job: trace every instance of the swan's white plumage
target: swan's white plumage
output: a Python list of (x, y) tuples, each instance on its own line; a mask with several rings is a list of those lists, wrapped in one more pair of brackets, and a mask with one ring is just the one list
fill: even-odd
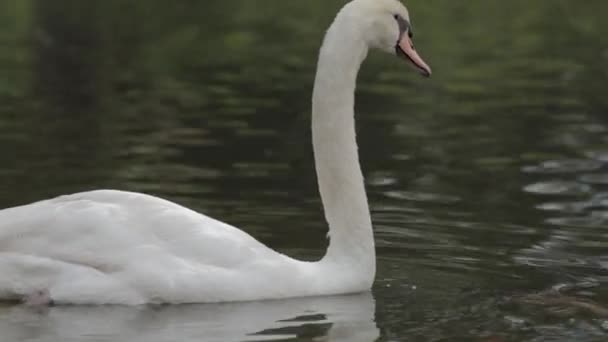
[(0, 299), (21, 299), (33, 293), (47, 294), (57, 303), (89, 304), (138, 304), (154, 302), (179, 303), (235, 301), (349, 293), (370, 290), (375, 274), (375, 251), (369, 210), (357, 153), (354, 122), (354, 91), (358, 70), (370, 46), (390, 51), (388, 44), (394, 44), (400, 33), (393, 14), (409, 19), (407, 11), (398, 0), (354, 0), (343, 8), (328, 31), (320, 55), (313, 95), (313, 145), (320, 189), (331, 238), (326, 256), (320, 262), (302, 262), (273, 251), (239, 229), (160, 198), (143, 194), (110, 190), (100, 190), (69, 195), (0, 211)]
[[(279, 281), (270, 277), (270, 269), (277, 274), (290, 274), (295, 277), (305, 275), (308, 263), (296, 261), (273, 251), (238, 229), (168, 201), (144, 194), (107, 190), (100, 190), (65, 196), (0, 211), (0, 274), (9, 276), (0, 278), (0, 297), (13, 297), (48, 288), (54, 301), (76, 303), (120, 303), (137, 304), (147, 302), (213, 302), (255, 298), (253, 291), (261, 286), (270, 287), (265, 281)], [(287, 296), (287, 287), (261, 297)]]

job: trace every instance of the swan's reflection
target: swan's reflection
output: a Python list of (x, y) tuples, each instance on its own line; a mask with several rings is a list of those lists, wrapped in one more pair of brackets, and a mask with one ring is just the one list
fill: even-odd
[(312, 340), (333, 341), (373, 341), (379, 337), (379, 331), (374, 321), (375, 302), (372, 295), (368, 293), (359, 295), (310, 298), (244, 303), (143, 307), (138, 308), (114, 306), (102, 307), (54, 307), (42, 310), (20, 306), (0, 308), (0, 329), (3, 341), (34, 341), (38, 342), (73, 341), (143, 341), (148, 342), (181, 341), (222, 341), (261, 341), (284, 340), (298, 337)]

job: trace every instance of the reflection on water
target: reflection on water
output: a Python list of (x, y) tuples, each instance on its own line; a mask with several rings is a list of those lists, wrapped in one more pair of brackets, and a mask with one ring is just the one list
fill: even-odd
[[(53, 308), (42, 313), (19, 307), (0, 308), (2, 335), (13, 339), (109, 341), (140, 338), (151, 340), (274, 339), (309, 340), (382, 341), (605, 341), (608, 328), (602, 309), (608, 305), (608, 102), (604, 93), (608, 79), (608, 25), (603, 24), (608, 2), (535, 0), (408, 2), (415, 23), (417, 44), (435, 71), (432, 79), (424, 81), (395, 58), (373, 54), (361, 74), (357, 97), (358, 137), (377, 241), (378, 271), (373, 299), (330, 298), (236, 305), (141, 308)], [(165, 2), (0, 0), (0, 157), (0, 207), (7, 207), (63, 193), (99, 188), (116, 188), (157, 194), (241, 227), (280, 252), (307, 259), (316, 259), (324, 252), (326, 229), (316, 188), (309, 133), (310, 94), (318, 46), (325, 27), (343, 1), (244, 1)]]
[(22, 307), (0, 308), (0, 329), (3, 341), (34, 341), (38, 342), (91, 340), (98, 341), (132, 341), (167, 342), (176, 340), (216, 342), (235, 341), (268, 341), (294, 339), (328, 340), (333, 341), (372, 341), (379, 337), (379, 331), (374, 321), (374, 301), (371, 294), (244, 303), (145, 307), (70, 307), (32, 308)]

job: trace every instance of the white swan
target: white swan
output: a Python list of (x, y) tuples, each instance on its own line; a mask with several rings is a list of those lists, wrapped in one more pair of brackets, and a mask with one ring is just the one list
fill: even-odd
[(77, 193), (0, 211), (0, 299), (24, 299), (37, 303), (104, 304), (184, 303), (238, 301), (351, 293), (369, 291), (375, 275), (375, 254), (372, 228), (362, 174), (359, 165), (354, 126), (354, 93), (357, 73), (370, 47), (406, 57), (427, 77), (432, 72), (413, 49), (408, 10), (397, 0), (353, 0), (342, 8), (326, 34), (320, 53), (313, 95), (312, 122), (313, 144), (319, 187), (331, 238), (326, 255), (319, 262), (302, 262), (275, 252), (240, 230), (171, 202), (145, 194), (106, 190)]

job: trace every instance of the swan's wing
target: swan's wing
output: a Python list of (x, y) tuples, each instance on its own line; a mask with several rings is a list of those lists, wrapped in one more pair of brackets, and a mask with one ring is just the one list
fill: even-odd
[(277, 257), (277, 254), (241, 230), (171, 202), (152, 196), (136, 193), (107, 190), (99, 190), (58, 197), (53, 199), (0, 211), (0, 253), (15, 253), (90, 266), (103, 271), (118, 271), (131, 263), (157, 262), (161, 263), (170, 261), (171, 266), (180, 261), (188, 264), (227, 268), (235, 268), (249, 261)]

